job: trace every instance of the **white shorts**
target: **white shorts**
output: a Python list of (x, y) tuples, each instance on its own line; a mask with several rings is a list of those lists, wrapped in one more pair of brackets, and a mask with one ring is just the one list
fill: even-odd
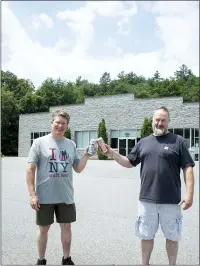
[(155, 235), (159, 227), (159, 223), (161, 225), (161, 229), (166, 239), (174, 241), (178, 241), (181, 239), (182, 227), (182, 218), (181, 207), (177, 204), (161, 204), (139, 201), (138, 204), (138, 213), (135, 225), (135, 232), (138, 237), (145, 240), (151, 240), (155, 238)]

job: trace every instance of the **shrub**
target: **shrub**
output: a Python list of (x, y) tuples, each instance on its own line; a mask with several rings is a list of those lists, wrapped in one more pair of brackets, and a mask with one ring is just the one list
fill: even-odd
[(152, 126), (152, 118), (145, 118), (143, 122), (143, 125), (141, 129), (141, 138), (143, 138), (152, 134), (153, 133)]
[(65, 137), (69, 139), (71, 139), (71, 130), (72, 129), (68, 128), (65, 133)]
[[(102, 137), (104, 141), (107, 145), (108, 142), (108, 139), (106, 127), (105, 121), (103, 118), (102, 120), (99, 124), (98, 129), (98, 138), (101, 137)], [(102, 153), (100, 149), (98, 149), (97, 153), (99, 161), (100, 160), (107, 160), (108, 158), (107, 156)]]

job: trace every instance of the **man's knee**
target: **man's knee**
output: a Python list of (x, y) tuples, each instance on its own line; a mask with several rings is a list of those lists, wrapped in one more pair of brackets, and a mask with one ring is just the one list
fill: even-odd
[(61, 230), (66, 233), (71, 233), (71, 224), (69, 223), (60, 223)]
[(46, 226), (39, 226), (39, 233), (42, 234), (47, 234), (50, 228), (50, 225)]

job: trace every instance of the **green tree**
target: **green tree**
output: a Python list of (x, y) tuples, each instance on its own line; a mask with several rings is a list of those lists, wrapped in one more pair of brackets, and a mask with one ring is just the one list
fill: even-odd
[(145, 78), (142, 76), (137, 76), (135, 73), (131, 72), (129, 74), (128, 72), (125, 76), (125, 82), (132, 85), (136, 85), (142, 83), (146, 82), (145, 81)]
[(18, 79), (17, 76), (12, 73), (8, 71), (4, 72), (5, 71), (1, 71), (1, 85), (5, 88), (14, 93), (16, 99), (19, 100), (26, 95), (26, 93), (30, 92), (30, 93), (34, 92), (34, 88), (35, 90), (33, 83), (29, 80), (22, 79)]
[(143, 122), (143, 124), (141, 130), (141, 138), (143, 138), (152, 134), (153, 133), (152, 126), (152, 118), (145, 118)]
[(177, 80), (178, 79), (182, 79), (186, 81), (187, 81), (188, 78), (192, 75), (193, 75), (191, 69), (190, 69), (184, 64), (178, 69), (180, 70), (177, 70), (174, 74)]
[(2, 88), (1, 95), (1, 145), (1, 152), (3, 155), (10, 156), (17, 156), (18, 154), (18, 132), (19, 118), (18, 105), (15, 97), (13, 92), (9, 91), (4, 88)]
[(72, 135), (71, 134), (71, 130), (72, 129), (68, 128), (65, 133), (65, 137), (68, 139), (71, 139)]
[(100, 79), (100, 84), (105, 84), (103, 85), (108, 84), (112, 81), (111, 80), (110, 73), (106, 72), (104, 73), (103, 73), (102, 77)]
[(157, 71), (156, 71), (153, 77), (153, 80), (157, 82), (160, 82), (158, 81), (162, 80), (160, 73)]
[[(98, 129), (98, 138), (101, 137), (102, 137), (105, 143), (108, 143), (108, 139), (106, 127), (105, 121), (103, 118), (102, 120), (99, 124)], [(99, 148), (97, 152), (98, 158), (100, 160), (106, 160), (109, 158), (103, 154)]]
[(79, 103), (83, 103), (85, 98), (84, 92), (84, 88), (81, 86), (78, 91), (77, 96), (76, 103), (78, 104)]
[(199, 77), (191, 76), (190, 76), (187, 81), (181, 89), (182, 90), (182, 94), (184, 101), (190, 101), (195, 102), (200, 101), (200, 79)]
[(126, 72), (122, 71), (116, 76), (121, 80), (124, 81), (125, 79), (125, 73)]
[(20, 99), (19, 104), (20, 113), (24, 114), (25, 113), (31, 113), (44, 112), (48, 112), (48, 106), (46, 106), (44, 102), (44, 98), (41, 96), (28, 92), (25, 96)]

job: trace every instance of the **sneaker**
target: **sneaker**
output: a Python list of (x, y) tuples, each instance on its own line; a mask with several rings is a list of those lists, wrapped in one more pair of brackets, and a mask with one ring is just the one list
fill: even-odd
[(46, 265), (46, 261), (47, 263), (46, 259), (41, 259), (43, 260), (38, 259), (36, 265)]
[(63, 256), (61, 264), (64, 265), (75, 265), (73, 261), (72, 262), (71, 257), (65, 258)]

